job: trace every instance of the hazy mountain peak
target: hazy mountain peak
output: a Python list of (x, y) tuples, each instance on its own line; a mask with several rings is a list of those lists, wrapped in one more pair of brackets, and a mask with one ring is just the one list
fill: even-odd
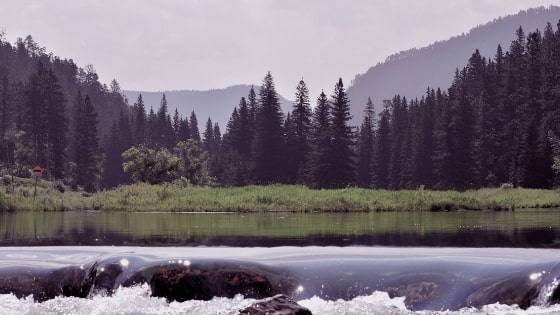
[[(242, 84), (240, 85), (235, 85), (221, 89), (199, 90), (176, 90), (152, 92), (138, 91), (125, 90), (123, 92), (131, 105), (137, 100), (139, 94), (141, 94), (148, 112), (151, 106), (156, 112), (159, 107), (162, 96), (165, 93), (168, 104), (169, 110), (172, 114), (176, 108), (182, 117), (188, 117), (194, 109), (197, 116), (200, 128), (204, 127), (209, 116), (214, 123), (218, 123), (223, 132), (230, 117), (234, 107), (238, 106), (241, 97), (247, 98), (252, 85)], [(279, 95), (282, 108), (285, 114), (291, 107), (291, 102)], [(258, 85), (253, 85), (257, 94), (260, 88)]]

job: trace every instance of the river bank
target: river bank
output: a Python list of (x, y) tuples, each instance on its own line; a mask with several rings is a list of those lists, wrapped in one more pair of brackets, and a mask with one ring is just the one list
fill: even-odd
[(510, 211), (521, 208), (543, 208), (560, 207), (560, 190), (549, 190), (514, 188), (489, 188), (463, 192), (451, 191), (436, 191), (420, 189), (395, 191), (354, 188), (327, 190), (314, 190), (298, 185), (280, 185), (215, 188), (190, 186), (179, 183), (156, 185), (140, 184), (120, 186), (116, 188), (91, 194), (73, 191), (59, 183), (41, 181), (37, 184), (36, 193), (33, 179), (17, 179), (9, 183), (3, 182), (0, 186), (0, 211), (51, 211), (86, 210), (152, 212), (249, 212), (272, 211), (305, 212), (399, 211), (449, 211), (472, 210)]

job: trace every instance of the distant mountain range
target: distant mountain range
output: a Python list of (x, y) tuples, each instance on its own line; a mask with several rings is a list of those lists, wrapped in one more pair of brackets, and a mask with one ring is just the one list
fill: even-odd
[[(241, 97), (247, 98), (252, 85), (236, 85), (221, 89), (216, 89), (204, 91), (190, 90), (169, 91), (159, 92), (127, 91), (122, 91), (131, 106), (137, 99), (139, 94), (141, 94), (148, 113), (151, 106), (157, 113), (163, 94), (165, 94), (170, 114), (172, 116), (176, 108), (182, 117), (190, 117), (190, 113), (194, 110), (196, 114), (200, 128), (204, 127), (209, 117), (212, 119), (213, 123), (218, 123), (223, 133), (234, 108), (239, 105)], [(291, 108), (291, 102), (280, 96), (280, 102), (284, 113), (287, 113)], [(260, 86), (255, 86), (255, 91), (258, 95)]]
[(351, 111), (354, 125), (360, 125), (363, 115), (363, 110), (370, 95), (376, 108), (376, 114), (382, 110), (382, 101), (386, 99), (392, 99), (394, 95), (398, 94), (409, 99), (423, 96), (428, 87), (436, 89), (440, 87), (444, 90), (450, 86), (456, 69), (462, 69), (474, 51), (478, 49), (483, 57), (493, 58), (499, 43), (504, 52), (508, 50), (511, 43), (516, 37), (515, 30), (521, 26), (526, 35), (538, 29), (542, 32), (547, 22), (551, 22), (555, 30), (560, 18), (560, 7), (552, 6), (548, 8), (543, 7), (522, 11), (517, 14), (496, 19), (491, 22), (474, 28), (467, 33), (443, 41), (439, 41), (424, 48), (407, 50), (390, 56), (385, 61), (372, 67), (363, 74), (357, 75), (347, 90), (351, 105)]
[[(516, 38), (515, 31), (520, 25), (527, 34), (538, 29), (542, 32), (547, 22), (551, 22), (555, 27), (560, 18), (560, 7), (552, 6), (547, 8), (543, 7), (522, 11), (517, 14), (499, 18), (486, 24), (475, 27), (467, 33), (442, 41), (438, 41), (426, 47), (399, 52), (388, 57), (385, 61), (370, 68), (364, 73), (356, 75), (347, 90), (351, 104), (352, 124), (357, 126), (361, 123), (363, 112), (368, 96), (372, 98), (378, 114), (381, 110), (383, 100), (390, 99), (397, 94), (409, 99), (423, 96), (428, 87), (446, 89), (450, 86), (456, 69), (462, 69), (474, 51), (478, 48), (482, 56), (492, 59), (499, 43), (504, 51), (509, 50), (510, 42)], [(234, 107), (238, 105), (241, 97), (247, 97), (251, 85), (237, 85), (226, 88), (204, 91), (183, 90), (158, 92), (123, 91), (132, 105), (141, 92), (147, 111), (151, 106), (156, 111), (165, 92), (171, 114), (177, 109), (185, 117), (195, 110), (201, 128), (210, 116), (213, 122), (218, 122), (223, 132)], [(285, 114), (291, 109), (291, 102), (280, 95), (281, 106)]]

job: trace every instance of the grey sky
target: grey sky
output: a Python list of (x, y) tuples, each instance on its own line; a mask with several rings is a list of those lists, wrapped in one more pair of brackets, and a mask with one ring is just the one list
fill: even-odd
[(347, 87), (356, 74), (362, 73), (391, 54), (414, 47), (423, 47), (437, 40), (444, 40), (501, 16), (516, 13), (521, 10), (544, 5), (558, 4), (558, 0), (365, 0), (338, 1), (324, 0), (168, 0), (164, 1), (138, 0), (57, 0), (45, 1), (7, 0), (0, 3), (0, 27), (6, 31), (6, 38), (11, 42), (30, 33), (37, 42), (58, 56), (72, 58), (80, 67), (92, 63), (105, 84), (115, 77), (123, 89), (152, 91), (182, 89), (204, 89), (221, 88), (236, 84), (259, 84), (267, 71), (271, 71), (279, 93), (292, 100), (297, 84), (302, 77), (310, 87), (313, 103), (321, 89), (330, 94), (338, 78), (342, 77)]

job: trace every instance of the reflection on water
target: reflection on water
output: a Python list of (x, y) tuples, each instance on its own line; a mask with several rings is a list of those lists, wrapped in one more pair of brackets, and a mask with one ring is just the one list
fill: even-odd
[(355, 245), (493, 247), (537, 247), (560, 248), (560, 218), (557, 209), (529, 209), (512, 212), (476, 212), (472, 211), (436, 213), (428, 212), (309, 213), (254, 213), (232, 214), (200, 213), (134, 213), (112, 212), (21, 212), (0, 214), (0, 246), (55, 245), (131, 245), (154, 246), (168, 245), (191, 246), (268, 246), (291, 245), (300, 246), (321, 245), (346, 246)]

